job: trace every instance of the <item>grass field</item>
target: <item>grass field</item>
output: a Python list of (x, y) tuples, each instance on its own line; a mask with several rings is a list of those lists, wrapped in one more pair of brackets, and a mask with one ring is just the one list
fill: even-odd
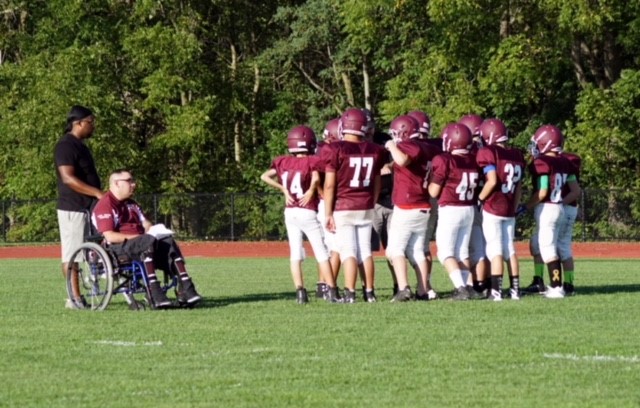
[[(191, 310), (129, 312), (120, 296), (103, 312), (73, 311), (63, 309), (64, 287), (56, 259), (0, 260), (1, 325), (0, 336), (0, 406), (173, 407), (385, 407), (389, 406), (480, 407), (640, 407), (640, 261), (577, 261), (577, 297), (549, 301), (538, 296), (497, 303), (486, 301), (451, 302), (444, 299), (426, 303), (390, 304), (391, 284), (384, 262), (377, 261), (379, 303), (373, 304), (336, 305), (314, 300), (306, 306), (296, 305), (286, 259), (219, 259), (191, 258), (188, 266), (205, 300), (201, 307)], [(437, 264), (434, 285), (442, 295), (450, 291), (450, 284)], [(309, 290), (316, 286), (312, 260), (304, 264)], [(523, 260), (523, 285), (531, 280), (531, 261)]]

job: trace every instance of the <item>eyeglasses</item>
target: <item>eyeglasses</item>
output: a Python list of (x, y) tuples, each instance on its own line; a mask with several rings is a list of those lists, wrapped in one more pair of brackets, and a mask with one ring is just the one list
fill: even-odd
[(127, 178), (129, 179), (118, 179), (114, 180), (117, 181), (115, 182), (122, 181), (132, 184), (136, 184), (136, 180), (132, 178)]

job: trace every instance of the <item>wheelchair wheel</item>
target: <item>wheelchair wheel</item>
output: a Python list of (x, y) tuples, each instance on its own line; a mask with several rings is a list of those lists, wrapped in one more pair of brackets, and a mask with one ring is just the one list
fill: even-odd
[[(109, 256), (101, 246), (92, 242), (85, 242), (75, 251), (69, 261), (66, 273), (67, 287), (68, 296), (72, 304), (77, 309), (104, 310), (108, 305), (113, 294), (113, 267)], [(74, 286), (76, 286), (80, 297), (74, 295)]]

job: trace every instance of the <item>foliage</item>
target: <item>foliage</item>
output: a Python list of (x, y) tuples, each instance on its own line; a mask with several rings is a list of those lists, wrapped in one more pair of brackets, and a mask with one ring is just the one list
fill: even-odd
[[(140, 192), (166, 194), (265, 191), (257, 176), (282, 152), (284, 136), (293, 125), (304, 123), (321, 133), (324, 124), (349, 106), (370, 107), (382, 129), (397, 115), (412, 109), (422, 109), (431, 116), (435, 135), (447, 123), (471, 112), (502, 119), (509, 126), (517, 146), (523, 147), (538, 125), (551, 122), (566, 130), (567, 148), (583, 155), (582, 180), (592, 187), (638, 188), (640, 169), (637, 147), (640, 0), (625, 1), (495, 0), (346, 0), (302, 0), (251, 2), (186, 0), (182, 1), (62, 0), (42, 1), (0, 0), (0, 145), (0, 199), (28, 200), (55, 196), (52, 149), (63, 131), (65, 114), (73, 103), (91, 106), (99, 120), (95, 135), (89, 142), (103, 179), (116, 167), (131, 167), (140, 181)], [(170, 210), (180, 211), (177, 202)]]

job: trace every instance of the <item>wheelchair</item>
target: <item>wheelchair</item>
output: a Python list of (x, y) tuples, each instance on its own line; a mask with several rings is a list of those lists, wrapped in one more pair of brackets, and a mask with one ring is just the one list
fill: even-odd
[[(147, 306), (153, 309), (147, 274), (143, 262), (119, 256), (105, 243), (102, 235), (97, 234), (86, 237), (85, 242), (76, 249), (69, 261), (66, 273), (66, 282), (68, 298), (76, 309), (89, 309), (93, 311), (102, 311), (108, 306), (114, 295), (122, 294), (131, 310), (144, 310)], [(166, 272), (161, 287), (166, 292), (171, 289), (177, 290), (177, 276), (170, 277)], [(72, 287), (77, 284), (81, 298), (76, 298)]]

